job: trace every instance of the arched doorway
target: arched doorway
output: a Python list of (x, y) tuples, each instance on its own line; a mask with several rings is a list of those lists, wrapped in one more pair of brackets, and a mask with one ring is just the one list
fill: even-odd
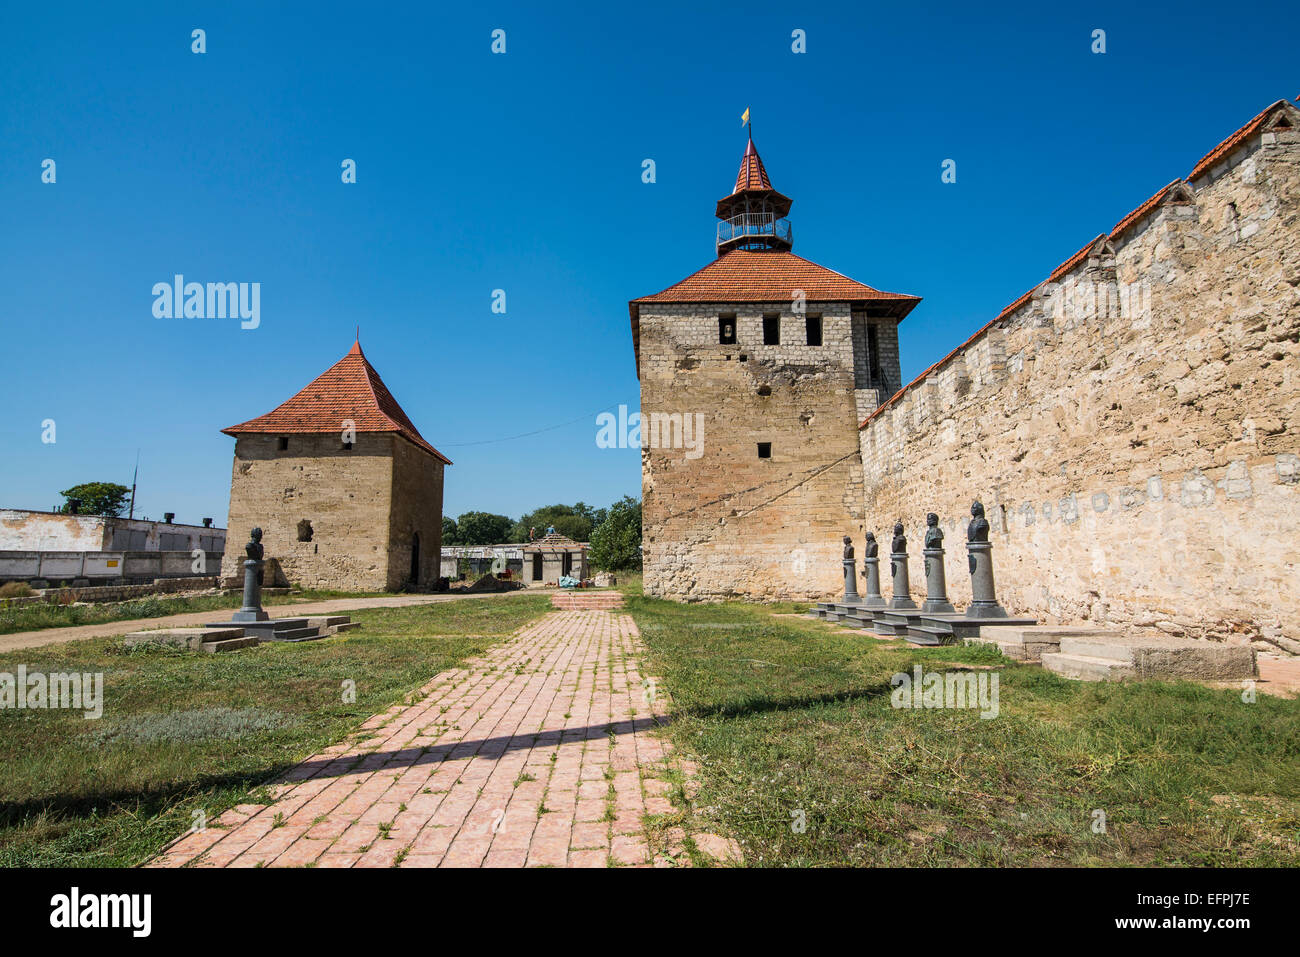
[(418, 531), (413, 533), (411, 549), (410, 572), (410, 580), (413, 586), (418, 586), (420, 583), (420, 539)]

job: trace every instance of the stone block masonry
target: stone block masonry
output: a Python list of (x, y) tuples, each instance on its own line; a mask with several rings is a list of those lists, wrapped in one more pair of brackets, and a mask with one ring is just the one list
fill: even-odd
[[(925, 511), (936, 510), (947, 530), (958, 531), (973, 498), (988, 505), (1000, 597), (1008, 608), (1053, 622), (1147, 625), (1172, 635), (1224, 639), (1239, 635), (1300, 652), (1300, 232), (1300, 112), (1279, 103), (1272, 114), (1189, 179), (1172, 184), (1108, 235), (1099, 237), (983, 331), (870, 417), (860, 431), (867, 525), (878, 532), (902, 515), (915, 535)], [(970, 599), (966, 575), (949, 574), (954, 601)]]
[(303, 434), (288, 436), (288, 448), (281, 450), (277, 435), (245, 434), (236, 439), (229, 521), (232, 558), (238, 564), (251, 527), (262, 527), (267, 556), (278, 560), (288, 580), (303, 587), (366, 591), (394, 590), (409, 580), (415, 536), (419, 535), (419, 583), (428, 588), (438, 575), (441, 529), (442, 465), (397, 435), (389, 433), (360, 433), (351, 448), (344, 448), (337, 435)]
[[(842, 588), (839, 538), (848, 531), (857, 535), (862, 525), (862, 482), (855, 428), (857, 417), (849, 303), (808, 303), (807, 313), (822, 316), (822, 346), (805, 345), (805, 317), (793, 314), (789, 303), (647, 304), (640, 311), (642, 413), (703, 415), (703, 455), (691, 460), (680, 447), (643, 448), (643, 544), (646, 594), (689, 600), (715, 600), (742, 595), (762, 599), (814, 598)], [(718, 344), (718, 314), (736, 313), (738, 344)], [(780, 315), (782, 345), (763, 345), (763, 315)]]

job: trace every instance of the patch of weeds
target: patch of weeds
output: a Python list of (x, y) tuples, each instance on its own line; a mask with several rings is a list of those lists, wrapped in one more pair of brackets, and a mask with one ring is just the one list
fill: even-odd
[(133, 715), (96, 728), (88, 736), (91, 746), (98, 747), (113, 745), (145, 745), (164, 742), (187, 743), (213, 739), (231, 740), (278, 729), (286, 723), (286, 717), (278, 712), (254, 708), (235, 709), (216, 706), (197, 709), (161, 713), (155, 712)]

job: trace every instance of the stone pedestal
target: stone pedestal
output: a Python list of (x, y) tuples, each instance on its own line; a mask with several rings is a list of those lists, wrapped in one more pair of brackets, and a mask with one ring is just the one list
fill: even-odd
[(844, 593), (842, 600), (842, 604), (856, 604), (860, 602), (860, 597), (856, 589), (856, 564), (854, 559), (843, 559)]
[(955, 609), (946, 595), (946, 575), (944, 567), (944, 550), (940, 548), (925, 548), (923, 552), (927, 586), (927, 597), (920, 609), (926, 613), (954, 613)]
[(262, 562), (254, 559), (249, 559), (244, 562), (243, 606), (232, 616), (231, 622), (257, 622), (269, 620), (269, 614), (262, 609), (260, 602), (260, 577)]
[(904, 552), (893, 552), (891, 556), (892, 597), (888, 607), (892, 609), (916, 609), (917, 605), (910, 598), (910, 587), (908, 569), (908, 554)]
[(986, 542), (968, 542), (969, 564), (972, 586), (972, 601), (966, 612), (967, 618), (1007, 618), (1007, 611), (996, 601), (993, 571), (991, 560), (991, 543)]
[(886, 603), (880, 591), (879, 559), (875, 556), (864, 558), (863, 574), (866, 580), (863, 604), (870, 608), (885, 608)]

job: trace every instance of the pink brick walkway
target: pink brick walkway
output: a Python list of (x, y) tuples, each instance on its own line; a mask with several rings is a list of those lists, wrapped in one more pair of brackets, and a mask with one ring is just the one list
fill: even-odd
[(273, 804), (233, 807), (204, 830), (183, 835), (147, 866), (291, 866), (352, 867), (604, 866), (650, 864), (650, 840), (642, 814), (672, 814), (666, 777), (671, 760), (661, 732), (651, 730), (666, 719), (665, 695), (637, 669), (642, 648), (631, 616), (604, 611), (556, 611), (464, 667), (439, 674), (417, 693), (415, 703), (394, 707), (367, 720), (361, 733), (298, 765), (272, 786)]

